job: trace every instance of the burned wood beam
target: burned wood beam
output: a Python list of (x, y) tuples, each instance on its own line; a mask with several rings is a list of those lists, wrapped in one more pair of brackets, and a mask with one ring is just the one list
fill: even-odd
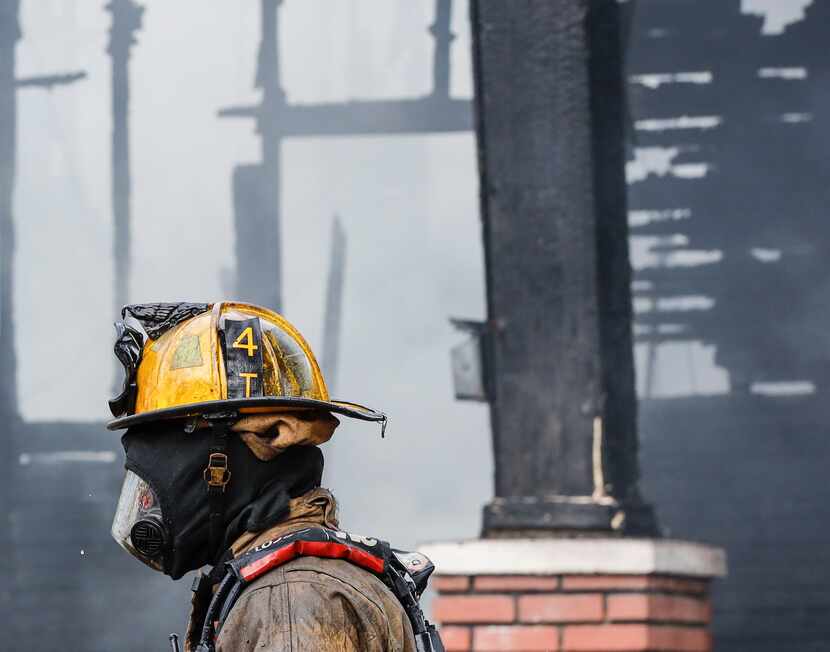
[(455, 37), (450, 28), (452, 9), (452, 0), (436, 0), (435, 9), (435, 20), (430, 29), (435, 42), (433, 60), (433, 97), (449, 98), (450, 92), (450, 48)]
[(18, 89), (31, 87), (42, 88), (49, 90), (56, 86), (68, 85), (87, 78), (87, 73), (84, 71), (76, 71), (68, 73), (45, 75), (27, 77), (17, 79), (15, 84)]
[(17, 551), (13, 540), (14, 520), (12, 497), (14, 458), (16, 451), (16, 436), (20, 421), (17, 386), (17, 359), (15, 348), (13, 301), (14, 282), (15, 230), (13, 211), (13, 191), (16, 172), (17, 112), (15, 75), (16, 61), (16, 45), (21, 36), (18, 13), (19, 0), (0, 0), (0, 413), (4, 426), (0, 438), (0, 499), (4, 504), (3, 515), (0, 524), (0, 571), (6, 579), (6, 589), (0, 592), (0, 621), (10, 641), (17, 639), (14, 609), (17, 584)]
[[(17, 112), (15, 71), (17, 43), (21, 36), (18, 18), (19, 0), (0, 0), (0, 375), (0, 418), (15, 422), (19, 417), (17, 406), (17, 369), (14, 345), (13, 285), (15, 243), (15, 229), (12, 209), (14, 180), (16, 172)], [(4, 459), (8, 457), (4, 447), (0, 447)]]
[(324, 315), (322, 361), (322, 367), (330, 395), (337, 395), (336, 391), (340, 354), (343, 308), (343, 298), (345, 282), (347, 247), (347, 239), (346, 232), (338, 216), (335, 215), (332, 225), (328, 275)]
[(114, 267), (113, 292), (114, 314), (119, 314), (121, 308), (128, 300), (131, 251), (131, 195), (129, 112), (130, 91), (129, 84), (129, 61), (132, 47), (136, 44), (135, 34), (142, 26), (144, 8), (131, 0), (113, 0), (106, 6), (112, 15), (110, 38), (107, 51), (111, 58), (111, 96), (112, 124), (111, 157), (112, 175), (111, 198), (113, 217), (113, 253)]
[(641, 500), (638, 487), (636, 403), (632, 350), (630, 288), (625, 177), (625, 86), (622, 67), (622, 17), (617, 0), (528, 0), (517, 4), (494, 0), (475, 0), (471, 3), (482, 214), (487, 275), (488, 329), (486, 340), (495, 460), (495, 499), (484, 509), (484, 535), (505, 536), (564, 531), (655, 533), (654, 512)]
[[(465, 100), (444, 99), (428, 97), (409, 100), (363, 101), (314, 105), (287, 105), (278, 110), (275, 131), (281, 137), (358, 135), (455, 132), (472, 129), (471, 101)], [(264, 114), (260, 106), (240, 106), (219, 110), (219, 117), (236, 117), (262, 119)]]

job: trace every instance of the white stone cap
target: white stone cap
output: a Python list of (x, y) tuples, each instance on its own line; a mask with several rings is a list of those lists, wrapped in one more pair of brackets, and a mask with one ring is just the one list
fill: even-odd
[(710, 578), (726, 576), (727, 572), (726, 554), (723, 549), (703, 544), (676, 540), (612, 538), (542, 538), (538, 539), (482, 539), (424, 544), (417, 549), (430, 558), (435, 565), (437, 575), (558, 575), (563, 574), (618, 575), (668, 575)]

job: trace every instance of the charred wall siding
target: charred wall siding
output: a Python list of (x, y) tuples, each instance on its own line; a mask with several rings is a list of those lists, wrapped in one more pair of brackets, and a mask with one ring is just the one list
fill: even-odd
[[(648, 148), (668, 162), (636, 177), (630, 187), (633, 236), (650, 238), (651, 265), (635, 273), (635, 335), (651, 354), (663, 345), (699, 342), (716, 347), (716, 363), (729, 373), (729, 394), (671, 399), (646, 398), (641, 403), (642, 463), (645, 494), (656, 503), (661, 521), (671, 536), (704, 540), (728, 548), (731, 576), (720, 585), (714, 602), (716, 649), (729, 652), (813, 651), (826, 648), (830, 627), (826, 618), (830, 527), (823, 517), (826, 465), (830, 455), (828, 393), (830, 282), (828, 248), (830, 63), (824, 53), (830, 4), (816, 1), (808, 8), (805, 19), (788, 27), (782, 35), (762, 35), (762, 18), (741, 14), (739, 1), (641, 0), (635, 4), (630, 46), (632, 160)], [(766, 396), (758, 394), (760, 384), (797, 381), (803, 396)], [(653, 364), (646, 364), (645, 393), (651, 395)]]
[(724, 545), (729, 553), (729, 577), (714, 584), (714, 635), (717, 652), (817, 652), (826, 650), (830, 635), (830, 623), (827, 618), (827, 587), (830, 582), (830, 530), (825, 519), (828, 448), (827, 395), (771, 400), (753, 396), (708, 398), (688, 398), (641, 402), (643, 479), (645, 495), (655, 498), (668, 536)]
[[(635, 326), (641, 345), (701, 341), (716, 345), (718, 360), (730, 373), (732, 394), (712, 397), (641, 401), (643, 483), (670, 535), (725, 545), (730, 553), (731, 576), (717, 589), (715, 627), (718, 650), (729, 652), (811, 651), (825, 649), (830, 633), (826, 617), (830, 528), (823, 518), (828, 444), (827, 364), (828, 280), (827, 230), (830, 72), (825, 43), (830, 4), (815, 1), (804, 19), (779, 36), (761, 36), (761, 19), (740, 14), (739, 1), (637, 0), (629, 41), (631, 83), (631, 147), (678, 148), (669, 170), (632, 184), (629, 197), (632, 209), (655, 216), (632, 225), (633, 236), (661, 237), (650, 249), (662, 262), (635, 275), (638, 300), (701, 296), (714, 302), (709, 310), (658, 310), (638, 313)], [(12, 538), (14, 555), (5, 557), (0, 623), (29, 650), (77, 649), (94, 651), (163, 649), (167, 631), (180, 630), (189, 587), (144, 570), (106, 537), (123, 473), (118, 438), (98, 424), (49, 424), (5, 426), (3, 500), (11, 504), (9, 526), (0, 537)], [(375, 113), (337, 112), (322, 106), (300, 118), (284, 117), (298, 135), (313, 133), (323, 123), (343, 127), (343, 115), (371, 117), (348, 127), (363, 132), (376, 125)], [(113, 463), (20, 464), (20, 455), (67, 450), (110, 451), (117, 459)], [(813, 396), (772, 399), (751, 394), (752, 383), (773, 380), (807, 380), (817, 388)], [(469, 105), (454, 99), (441, 112), (450, 126), (435, 131), (469, 129)], [(671, 265), (677, 255), (714, 250), (722, 253), (718, 262), (687, 267)], [(3, 374), (14, 387), (8, 320), (4, 325)], [(12, 73), (8, 65), (3, 69), (2, 114), (11, 111)], [(643, 75), (673, 75), (677, 73), (707, 73), (649, 86)], [(5, 288), (10, 286), (10, 239), (2, 239)], [(759, 261), (752, 249), (781, 252), (776, 262)], [(14, 151), (13, 132), (5, 121), (3, 151)], [(6, 163), (1, 188), (7, 197), (12, 177)], [(389, 115), (404, 115), (413, 100)], [(10, 306), (10, 293), (4, 289), (3, 305)], [(16, 0), (6, 1), (0, 7), (17, 7)], [(706, 167), (703, 177), (688, 172)], [(10, 225), (8, 209), (1, 216)]]
[(15, 433), (19, 448), (12, 462), (10, 499), (14, 506), (11, 523), (14, 545), (9, 574), (4, 577), (3, 590), (9, 594), (9, 608), (0, 615), (6, 639), (36, 652), (63, 649), (91, 651), (166, 649), (166, 632), (182, 631), (184, 613), (189, 600), (189, 580), (175, 583), (135, 562), (107, 536), (123, 478), (123, 455), (118, 434), (105, 431), (103, 424), (48, 423), (20, 425)]

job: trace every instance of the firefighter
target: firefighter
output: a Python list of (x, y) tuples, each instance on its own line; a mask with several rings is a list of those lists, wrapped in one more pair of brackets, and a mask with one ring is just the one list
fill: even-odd
[(417, 604), (433, 566), (422, 555), (393, 550), (383, 540), (344, 533), (339, 526), (336, 501), (328, 490), (320, 487), (324, 459), (318, 445), (330, 439), (339, 423), (335, 415), (386, 425), (385, 415), (360, 405), (332, 400), (312, 351), (298, 331), (281, 316), (269, 310), (235, 301), (210, 304), (186, 303), (127, 305), (118, 324), (115, 352), (125, 369), (124, 391), (109, 404), (116, 419), (107, 425), (110, 430), (125, 429), (126, 475), (112, 526), (112, 536), (131, 556), (175, 580), (196, 569), (191, 613), (183, 648), (188, 651), (394, 651), (443, 650), (438, 636)]

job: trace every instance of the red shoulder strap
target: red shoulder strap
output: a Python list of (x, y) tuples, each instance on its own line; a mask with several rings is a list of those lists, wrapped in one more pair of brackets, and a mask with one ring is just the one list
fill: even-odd
[(301, 530), (263, 543), (229, 564), (236, 576), (246, 584), (267, 572), (299, 557), (307, 556), (334, 559), (342, 559), (365, 569), (377, 575), (383, 575), (386, 569), (386, 563), (388, 544), (379, 540), (351, 535), (347, 533), (319, 527)]

